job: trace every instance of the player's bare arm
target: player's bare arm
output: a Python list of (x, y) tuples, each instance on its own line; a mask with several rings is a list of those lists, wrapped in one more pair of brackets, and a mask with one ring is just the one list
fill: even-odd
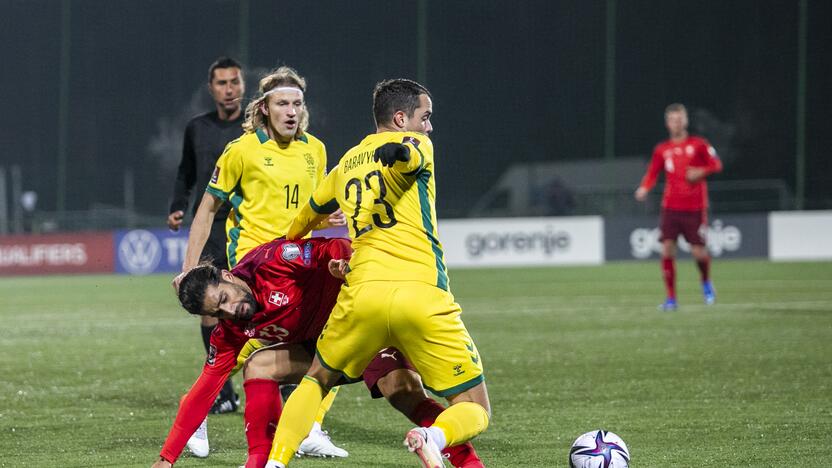
[(642, 187), (638, 187), (636, 191), (635, 192), (635, 199), (640, 202), (646, 201), (647, 197), (648, 191), (646, 188)]
[[(183, 273), (188, 271), (198, 264), (200, 256), (209, 236), (213, 220), (223, 201), (219, 198), (211, 194), (206, 192), (203, 196), (193, 221), (189, 235), (188, 244), (182, 268)], [(178, 282), (173, 286), (178, 290)]]
[(311, 206), (308, 201), (301, 209), (293, 221), (287, 233), (286, 238), (289, 240), (296, 240), (302, 238), (311, 231), (314, 227), (319, 225), (327, 219), (331, 215), (328, 213), (317, 213)]

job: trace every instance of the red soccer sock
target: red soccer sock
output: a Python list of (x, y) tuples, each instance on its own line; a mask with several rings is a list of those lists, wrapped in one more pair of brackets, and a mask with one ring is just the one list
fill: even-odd
[[(449, 460), (454, 467), (461, 468), (483, 468), (484, 466), (469, 441), (463, 444), (443, 449), (441, 453), (449, 455)], [(430, 398), (425, 398), (413, 411), (409, 417), (411, 421), (421, 427), (430, 427), (434, 422), (437, 416), (445, 409), (441, 404)]]
[(667, 297), (672, 299), (676, 299), (675, 282), (675, 263), (673, 257), (662, 257), (662, 271), (665, 284), (667, 292)]
[(282, 408), (278, 382), (270, 379), (251, 379), (245, 381), (243, 385), (246, 397), (244, 416), (245, 432), (248, 444), (248, 457), (245, 468), (263, 468), (267, 462), (277, 424)]
[(700, 272), (701, 277), (701, 281), (704, 283), (710, 280), (709, 279), (710, 257), (708, 256), (701, 260), (697, 260), (697, 265)]

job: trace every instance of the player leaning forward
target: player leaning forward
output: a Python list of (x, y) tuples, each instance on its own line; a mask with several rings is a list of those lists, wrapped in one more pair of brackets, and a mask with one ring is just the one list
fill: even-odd
[(440, 449), (466, 442), (486, 429), (491, 413), (480, 356), (461, 319), (461, 309), (449, 291), (447, 274), (436, 228), (433, 146), (427, 135), (431, 132), (432, 99), (427, 89), (412, 80), (397, 79), (377, 83), (373, 97), (373, 109), (378, 131), (347, 152), (314, 193), (289, 229), (288, 238), (297, 240), (339, 207), (345, 212), (354, 251), (344, 285), (317, 345), (317, 354), (309, 371), (288, 401), (280, 420), (267, 467), (286, 467), (311, 426), (322, 398), (341, 376), (356, 380), (378, 350), (392, 345), (402, 350), (421, 375), (425, 386), (451, 403), (429, 428), (414, 428), (406, 434), (405, 445), (419, 457), (423, 467), (443, 467)]

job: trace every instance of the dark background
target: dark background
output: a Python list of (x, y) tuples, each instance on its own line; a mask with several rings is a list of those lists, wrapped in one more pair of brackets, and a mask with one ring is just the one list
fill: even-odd
[[(799, 2), (770, 0), (561, 1), (543, 0), (508, 2), (492, 0), (442, 1), (244, 1), (192, 0), (182, 1), (2, 0), (0, 20), (0, 99), (6, 110), (0, 130), (0, 166), (20, 165), (25, 189), (39, 192), (39, 210), (80, 210), (125, 204), (124, 171), (133, 174), (136, 211), (164, 218), (181, 149), (181, 132), (188, 117), (211, 108), (204, 86), (209, 63), (224, 53), (242, 60), (247, 68), (247, 96), (255, 93), (260, 73), (285, 63), (296, 68), (308, 79), (311, 132), (327, 143), (330, 167), (347, 149), (373, 130), (370, 94), (374, 83), (387, 77), (421, 78), (433, 93), (440, 216), (462, 216), (508, 165), (519, 162), (604, 158), (605, 80), (608, 5), (614, 6), (614, 156), (647, 156), (656, 142), (666, 137), (662, 111), (669, 102), (683, 101), (692, 113), (691, 131), (708, 137), (721, 153), (726, 169), (719, 179), (782, 179), (794, 190), (796, 177)], [(826, 127), (832, 116), (831, 2), (812, 0), (808, 2), (805, 208), (832, 208), (832, 178), (827, 150), (832, 146), (832, 134)], [(59, 140), (65, 134), (66, 188), (61, 196)], [(61, 86), (67, 86), (66, 107), (61, 107)]]

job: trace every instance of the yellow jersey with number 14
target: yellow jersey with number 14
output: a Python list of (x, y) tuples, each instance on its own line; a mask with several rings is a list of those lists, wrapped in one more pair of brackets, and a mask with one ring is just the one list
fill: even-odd
[[(304, 208), (296, 221), (297, 225), (306, 226), (316, 214), (330, 213), (340, 206), (346, 217), (354, 252), (350, 261), (347, 282), (352, 285), (374, 280), (395, 281), (420, 281), (448, 291), (448, 281), (443, 252), (437, 233), (433, 144), (425, 134), (412, 132), (384, 132), (367, 136), (360, 144), (349, 150), (313, 194), (309, 202), (309, 209)], [(375, 150), (386, 143), (402, 143), (410, 149), (410, 159), (406, 162), (398, 162), (389, 168), (373, 160)]]
[(229, 264), (232, 268), (253, 248), (287, 234), (288, 228), (303, 204), (323, 180), (326, 172), (326, 151), (322, 142), (308, 133), (286, 145), (280, 145), (268, 137), (264, 130), (259, 129), (252, 133), (248, 133), (229, 143), (217, 162), (215, 170), (205, 191), (233, 205), (226, 223), (227, 239), (227, 251)]

